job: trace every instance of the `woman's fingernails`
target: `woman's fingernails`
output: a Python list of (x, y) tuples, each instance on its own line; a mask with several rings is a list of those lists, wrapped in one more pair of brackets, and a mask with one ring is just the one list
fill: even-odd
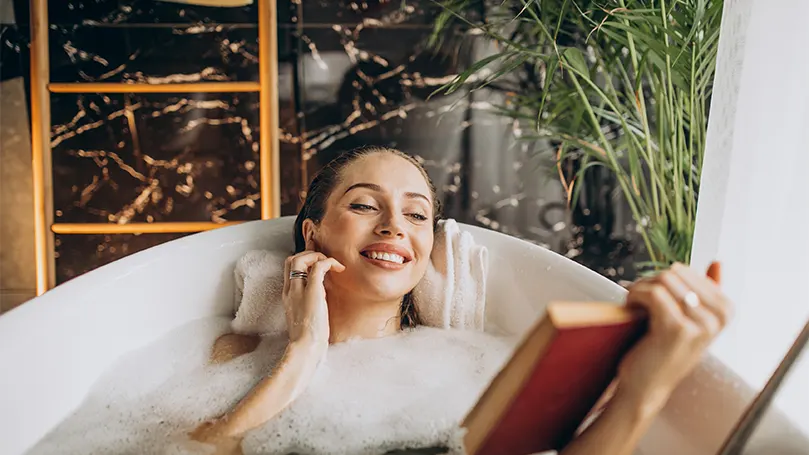
[(707, 271), (706, 275), (716, 283), (721, 283), (721, 266), (719, 262), (715, 261), (710, 264)]

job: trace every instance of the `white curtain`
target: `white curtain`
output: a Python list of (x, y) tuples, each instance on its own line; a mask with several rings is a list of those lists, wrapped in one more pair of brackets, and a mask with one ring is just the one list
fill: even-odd
[[(763, 386), (809, 317), (809, 114), (809, 50), (805, 38), (809, 4), (806, 0), (726, 0), (720, 42), (717, 73), (710, 115), (707, 147), (702, 175), (692, 264), (702, 270), (713, 258), (723, 261), (724, 288), (737, 305), (734, 319), (712, 348), (712, 353), (758, 390)], [(805, 355), (776, 398), (776, 404), (809, 436), (809, 355)]]

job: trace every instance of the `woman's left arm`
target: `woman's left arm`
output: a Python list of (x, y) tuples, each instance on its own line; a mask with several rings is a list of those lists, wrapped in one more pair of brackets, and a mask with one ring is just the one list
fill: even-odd
[(649, 316), (649, 331), (628, 354), (619, 367), (617, 391), (597, 420), (562, 451), (560, 455), (589, 455), (603, 453), (614, 455), (631, 455), (635, 450), (641, 437), (661, 410), (678, 384), (698, 365), (707, 347), (726, 324), (730, 311), (730, 303), (717, 284), (719, 280), (719, 267), (715, 262), (709, 269), (706, 277), (681, 264), (676, 264), (655, 278), (638, 282), (630, 288), (627, 298), (628, 305), (645, 309)]

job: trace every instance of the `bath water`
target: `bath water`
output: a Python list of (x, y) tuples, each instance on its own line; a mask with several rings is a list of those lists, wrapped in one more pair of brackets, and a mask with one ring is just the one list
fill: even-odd
[[(459, 423), (512, 352), (518, 339), (475, 332), (422, 327), (377, 340), (358, 340), (332, 345), (307, 390), (289, 407), (263, 426), (247, 433), (241, 445), (244, 454), (325, 454), (378, 455), (397, 449), (445, 446), (456, 452), (460, 436)], [(215, 338), (229, 331), (230, 318), (212, 318), (191, 322), (144, 348), (123, 356), (95, 385), (80, 407), (31, 450), (28, 454), (212, 454), (210, 446), (188, 440), (186, 433), (202, 422), (217, 417), (233, 407), (261, 378), (267, 375), (283, 353), (286, 342), (281, 338), (265, 338), (254, 352), (217, 366), (206, 363)]]

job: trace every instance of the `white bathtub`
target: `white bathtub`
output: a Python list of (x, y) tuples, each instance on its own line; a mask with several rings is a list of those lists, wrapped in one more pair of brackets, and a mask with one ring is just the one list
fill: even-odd
[[(288, 217), (275, 220), (253, 222), (190, 236), (141, 252), (78, 277), (0, 317), (0, 453), (10, 455), (23, 453), (79, 406), (97, 378), (121, 355), (147, 344), (171, 330), (194, 319), (229, 313), (232, 308), (234, 264), (245, 252), (291, 242), (293, 219)], [(621, 301), (625, 291), (608, 280), (566, 258), (518, 239), (478, 228), (463, 225), (480, 242), (489, 247), (491, 262), (488, 290), (487, 324), (513, 332), (528, 328), (549, 301), (561, 299)], [(714, 454), (752, 393), (732, 377), (720, 363), (709, 360), (685, 382), (642, 443), (642, 454)]]

